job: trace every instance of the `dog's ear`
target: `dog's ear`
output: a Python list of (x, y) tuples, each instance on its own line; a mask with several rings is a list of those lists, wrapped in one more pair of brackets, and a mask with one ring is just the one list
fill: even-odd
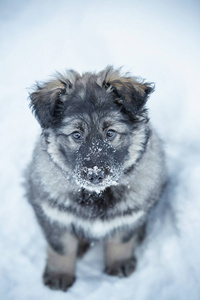
[(102, 85), (106, 88), (108, 92), (114, 93), (116, 97), (116, 102), (134, 115), (137, 115), (142, 109), (146, 103), (149, 95), (154, 91), (154, 84), (146, 82), (137, 78), (129, 76), (126, 73), (123, 77), (120, 73), (120, 70), (114, 70), (113, 67), (107, 67), (105, 71), (101, 72), (101, 78), (103, 78)]
[(36, 84), (33, 92), (29, 96), (31, 102), (30, 106), (31, 106), (36, 118), (40, 124), (42, 128), (46, 129), (57, 124), (62, 117), (64, 101), (66, 101), (68, 95), (72, 92), (75, 82), (79, 76), (79, 74), (72, 70), (70, 70), (64, 75), (57, 73), (56, 78), (47, 82), (41, 83)]

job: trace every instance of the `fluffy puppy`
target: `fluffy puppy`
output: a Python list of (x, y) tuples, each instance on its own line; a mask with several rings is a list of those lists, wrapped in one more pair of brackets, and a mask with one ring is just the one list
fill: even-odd
[(112, 67), (108, 67), (99, 73), (85, 73), (81, 75), (71, 69), (64, 74), (57, 73), (54, 79), (37, 85), (30, 96), (31, 106), (36, 117), (41, 126), (42, 132), (34, 151), (32, 161), (27, 169), (26, 178), (27, 197), (33, 207), (47, 242), (47, 260), (43, 278), (44, 284), (53, 289), (67, 290), (74, 282), (76, 258), (84, 252), (93, 240), (104, 240), (105, 250), (105, 273), (121, 277), (128, 276), (135, 270), (136, 262), (134, 255), (134, 249), (137, 243), (141, 238), (150, 209), (158, 200), (165, 181), (164, 157), (161, 143), (150, 123), (145, 105), (149, 95), (153, 92), (153, 85), (126, 74), (124, 75)]

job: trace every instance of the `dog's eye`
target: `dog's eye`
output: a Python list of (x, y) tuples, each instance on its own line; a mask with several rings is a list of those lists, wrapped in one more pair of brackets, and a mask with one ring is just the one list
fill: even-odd
[(112, 140), (115, 138), (116, 134), (117, 133), (113, 130), (108, 130), (106, 134), (107, 139), (111, 141)]
[(76, 131), (72, 133), (72, 138), (77, 142), (81, 141), (83, 138), (82, 133), (78, 131)]

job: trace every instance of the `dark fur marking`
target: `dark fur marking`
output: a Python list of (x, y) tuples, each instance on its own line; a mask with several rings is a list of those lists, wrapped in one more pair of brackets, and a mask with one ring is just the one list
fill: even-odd
[(117, 99), (115, 101), (124, 108), (126, 112), (134, 117), (135, 116), (139, 113), (146, 103), (147, 101), (148, 95), (153, 92), (154, 88), (147, 83), (144, 86), (146, 85), (146, 88), (142, 91), (145, 91), (143, 93), (139, 92), (134, 86), (134, 84), (131, 79), (127, 78), (123, 81), (119, 78), (118, 80), (115, 80), (110, 83), (115, 87), (113, 90), (114, 94), (115, 94)]
[(67, 153), (65, 147), (64, 148), (62, 144), (59, 145), (59, 150), (65, 158), (67, 155)]
[(87, 241), (80, 239), (79, 240), (78, 249), (77, 256), (80, 258), (82, 258), (84, 254), (88, 251), (90, 247), (90, 243)]
[(126, 243), (129, 242), (134, 235), (137, 235), (137, 239), (139, 243), (140, 242), (144, 239), (146, 231), (146, 221), (143, 225), (141, 224), (139, 228), (138, 226), (136, 230), (126, 230), (123, 234), (121, 241), (122, 243)]
[(146, 129), (146, 132), (145, 141), (144, 141), (142, 150), (139, 152), (139, 156), (134, 164), (124, 170), (124, 174), (127, 175), (131, 173), (131, 171), (132, 173), (135, 167), (139, 162), (142, 158), (144, 154), (146, 151), (148, 142), (151, 135), (151, 131), (150, 129)]

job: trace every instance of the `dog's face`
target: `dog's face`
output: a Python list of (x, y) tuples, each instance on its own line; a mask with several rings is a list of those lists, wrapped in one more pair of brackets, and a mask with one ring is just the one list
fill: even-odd
[(37, 85), (36, 91), (30, 95), (32, 106), (38, 120), (42, 126), (46, 150), (53, 161), (66, 175), (73, 182), (74, 180), (79, 187), (83, 187), (88, 190), (99, 192), (110, 186), (118, 184), (120, 178), (125, 175), (139, 158), (142, 151), (144, 151), (148, 136), (147, 124), (148, 120), (144, 106), (148, 96), (153, 89), (149, 83), (140, 83), (134, 78), (126, 76), (120, 76), (119, 71), (113, 70), (111, 67), (97, 74), (86, 73), (81, 76), (77, 73), (73, 71), (69, 71), (66, 76), (58, 74), (56, 79), (41, 85)]

